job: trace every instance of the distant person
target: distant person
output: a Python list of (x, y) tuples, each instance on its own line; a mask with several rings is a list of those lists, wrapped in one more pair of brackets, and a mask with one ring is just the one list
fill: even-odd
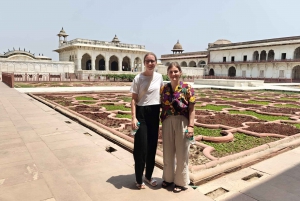
[[(153, 53), (147, 53), (144, 58), (145, 71), (135, 76), (130, 91), (132, 94), (131, 108), (132, 122), (132, 129), (138, 129), (134, 137), (134, 148), (133, 153), (135, 164), (136, 185), (138, 189), (145, 189), (145, 185), (143, 181), (143, 173), (146, 165), (145, 177), (144, 181), (154, 187), (157, 186), (157, 182), (152, 176), (155, 164), (155, 158), (158, 140), (159, 124), (160, 102), (160, 89), (163, 85), (163, 79), (161, 74), (154, 72), (157, 61), (157, 56)], [(137, 125), (138, 121), (140, 124), (139, 128)]]
[[(180, 65), (176, 62), (172, 62), (167, 69), (167, 74), (171, 82), (166, 84), (161, 89), (161, 103), (162, 107), (161, 118), (162, 125), (163, 147), (163, 160), (164, 164), (163, 171), (163, 178), (162, 187), (165, 188), (175, 183), (173, 192), (177, 193), (186, 190), (186, 186), (190, 183), (189, 172), (189, 149), (190, 145), (189, 138), (194, 136), (195, 101), (194, 90), (189, 84), (181, 82), (182, 71)], [(176, 164), (175, 165), (175, 159), (176, 157)]]

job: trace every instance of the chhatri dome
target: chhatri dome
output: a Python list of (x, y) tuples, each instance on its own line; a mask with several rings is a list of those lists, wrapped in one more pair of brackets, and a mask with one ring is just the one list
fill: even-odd
[(179, 39), (175, 45), (174, 45), (172, 50), (173, 52), (173, 54), (180, 53), (182, 53), (184, 51), (181, 44), (179, 43)]
[(232, 42), (226, 39), (219, 39), (212, 44), (228, 44), (232, 43)]
[(115, 36), (112, 41), (114, 43), (120, 43), (120, 41), (116, 35)]

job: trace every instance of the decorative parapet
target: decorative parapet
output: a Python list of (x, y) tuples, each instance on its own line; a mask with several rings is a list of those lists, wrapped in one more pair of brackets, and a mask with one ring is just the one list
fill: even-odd
[(276, 38), (260, 40), (250, 41), (233, 43), (225, 44), (219, 44), (209, 43), (208, 45), (208, 49), (210, 50), (214, 50), (214, 48), (218, 49), (219, 48), (224, 48), (228, 49), (240, 47), (246, 47), (250, 48), (254, 46), (264, 46), (290, 44), (295, 44), (295, 43), (299, 44), (300, 38), (300, 36), (291, 36), (293, 37), (288, 37)]
[(61, 43), (59, 47), (64, 47), (74, 45), (89, 45), (98, 46), (115, 47), (123, 48), (134, 49), (145, 49), (145, 46), (143, 45), (128, 44), (122, 43), (117, 43), (105, 41), (92, 40), (86, 39), (75, 39), (73, 40)]
[(209, 52), (207, 51), (199, 51), (195, 52), (189, 52), (177, 54), (169, 54), (161, 55), (161, 59), (164, 59), (176, 57), (184, 57), (188, 56), (197, 57), (197, 56), (201, 57), (206, 56), (204, 57), (208, 56)]

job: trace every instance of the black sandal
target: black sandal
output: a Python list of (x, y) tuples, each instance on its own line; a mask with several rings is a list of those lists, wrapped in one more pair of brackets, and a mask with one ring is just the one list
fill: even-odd
[(175, 193), (179, 193), (179, 192), (187, 190), (189, 188), (187, 188), (183, 186), (179, 186), (175, 184), (173, 191)]
[(162, 184), (162, 188), (166, 188), (173, 184), (173, 182), (169, 182), (163, 181)]

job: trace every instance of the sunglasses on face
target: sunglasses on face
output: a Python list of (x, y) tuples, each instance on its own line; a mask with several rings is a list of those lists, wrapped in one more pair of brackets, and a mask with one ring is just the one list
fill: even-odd
[(153, 60), (145, 60), (146, 63), (155, 63), (157, 61)]

